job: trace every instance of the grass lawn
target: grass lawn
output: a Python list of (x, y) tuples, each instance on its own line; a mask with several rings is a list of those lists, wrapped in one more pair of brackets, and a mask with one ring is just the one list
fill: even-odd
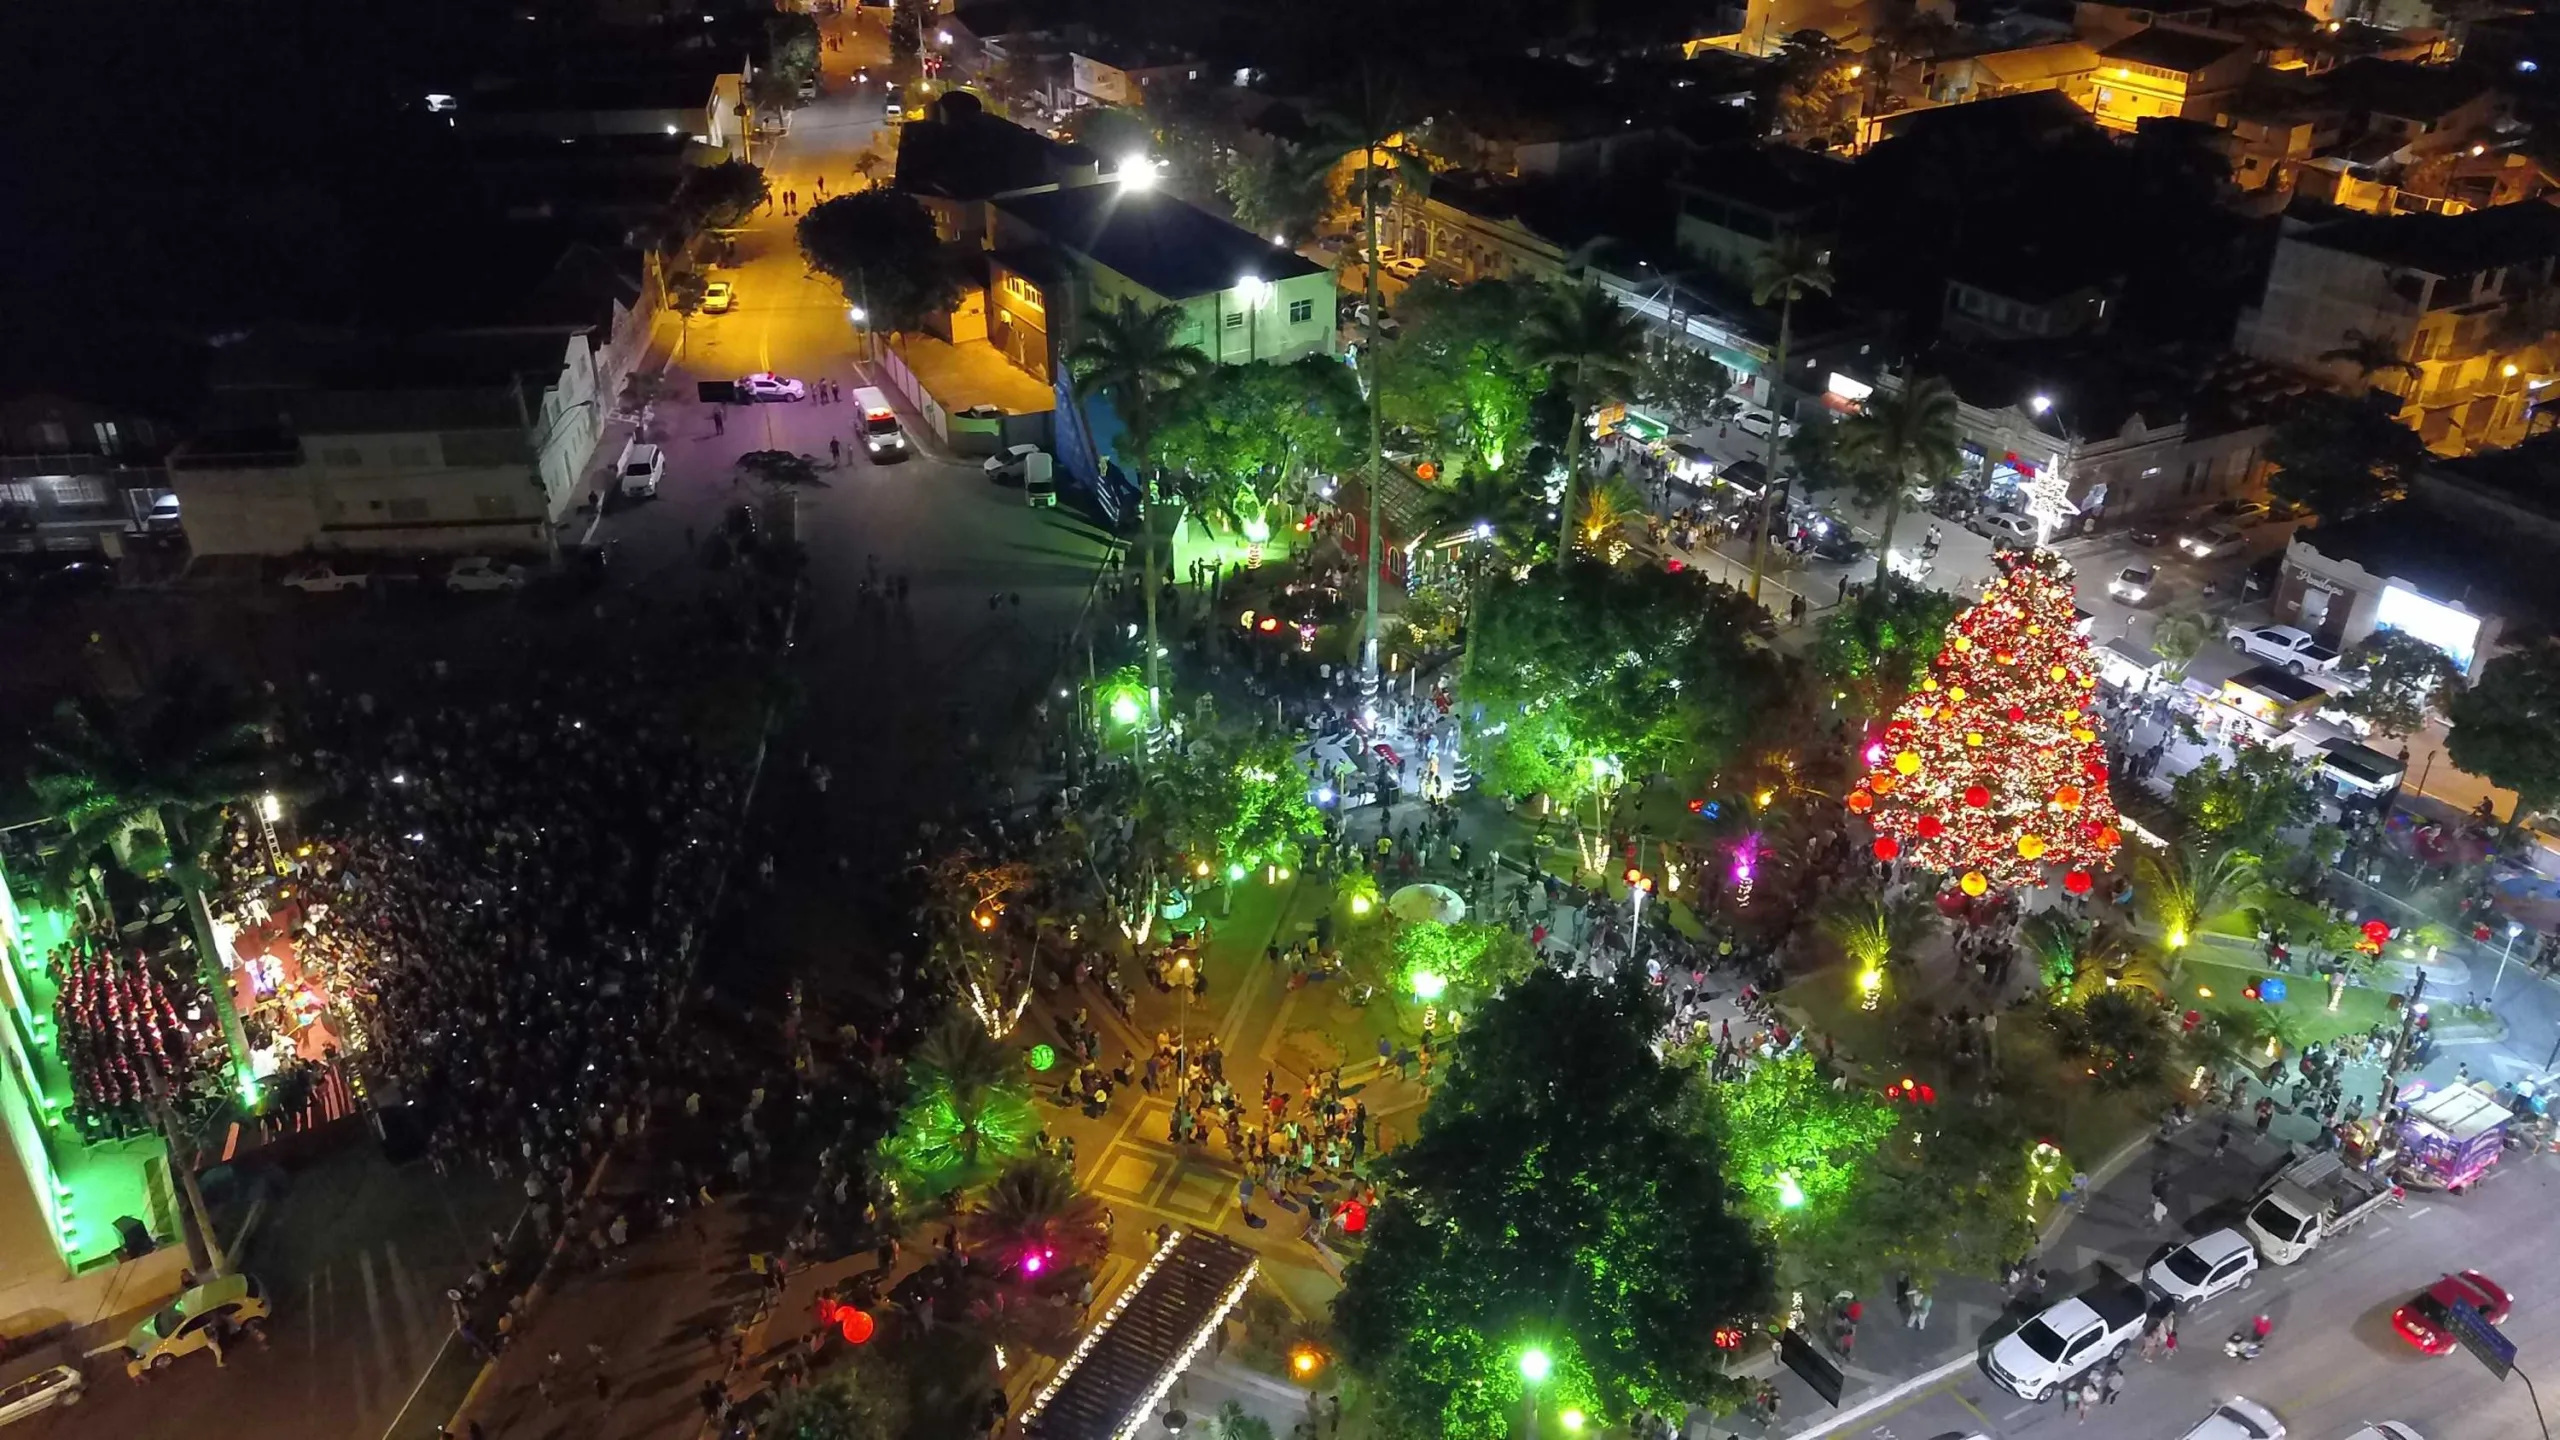
[[(2396, 1021), (2396, 1012), (2390, 1009), (2391, 991), (2350, 984), (2341, 995), (2338, 1009), (2328, 1009), (2329, 985), (2319, 975), (2283, 975), (2289, 993), (2277, 1007), (2297, 1029), (2297, 1043), (2323, 1042)], [(2181, 1007), (2200, 1009), (2221, 1018), (2226, 1027), (2246, 1033), (2255, 1027), (2258, 1014), (2270, 1007), (2244, 997), (2244, 987), (2270, 973), (2263, 967), (2195, 955), (2184, 962), (2179, 986)]]

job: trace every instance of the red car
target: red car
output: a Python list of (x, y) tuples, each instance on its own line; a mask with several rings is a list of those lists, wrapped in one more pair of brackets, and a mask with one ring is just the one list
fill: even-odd
[(2447, 1276), (2392, 1312), (2392, 1326), (2409, 1343), (2427, 1354), (2440, 1355), (2453, 1351), (2458, 1343), (2451, 1327), (2450, 1305), (2455, 1302), (2467, 1303), (2492, 1325), (2504, 1322), (2510, 1311), (2510, 1295), (2501, 1286), (2475, 1270)]

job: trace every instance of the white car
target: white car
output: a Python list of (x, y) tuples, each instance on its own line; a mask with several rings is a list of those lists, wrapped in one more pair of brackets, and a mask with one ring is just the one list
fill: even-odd
[(2244, 1397), (2233, 1397), (2220, 1403), (2213, 1412), (2182, 1436), (2180, 1440), (2283, 1440), (2287, 1432), (2281, 1421), (2265, 1407)]
[(455, 562), (445, 576), (444, 585), (448, 592), (455, 593), (521, 590), (526, 582), (526, 573), (522, 566), (502, 563), (489, 557), (468, 557)]
[(735, 293), (732, 283), (727, 281), (718, 281), (710, 284), (706, 289), (699, 307), (701, 312), (707, 314), (724, 314), (729, 312), (735, 304)]
[(1427, 267), (1427, 262), (1420, 257), (1403, 256), (1388, 259), (1383, 266), (1384, 273), (1409, 281), (1419, 277)]
[(2255, 1248), (2237, 1229), (2223, 1228), (2183, 1243), (2145, 1271), (2146, 1286), (2184, 1311), (2251, 1283), (2259, 1266)]
[(0, 1389), (0, 1426), (16, 1422), (57, 1406), (71, 1406), (79, 1403), (85, 1392), (85, 1378), (77, 1368), (59, 1364)]
[(2122, 568), (2109, 583), (2108, 590), (2111, 597), (2127, 605), (2138, 607), (2146, 602), (2156, 582), (2156, 567), (2148, 565), (2133, 565)]
[(145, 518), (145, 529), (163, 531), (178, 527), (182, 521), (180, 498), (173, 492), (154, 497)]
[(2332, 672), (2338, 667), (2340, 656), (2336, 650), (2321, 644), (2308, 632), (2293, 626), (2252, 627), (2233, 625), (2227, 629), (2226, 639), (2233, 650), (2273, 663), (2297, 675), (2309, 672)]
[(2192, 559), (2210, 560), (2236, 553), (2245, 547), (2245, 538), (2232, 526), (2216, 524), (2181, 535), (2177, 543), (2180, 550)]
[(2343, 1438), (2343, 1440), (2424, 1440), (2423, 1436), (2411, 1427), (2401, 1422), (2391, 1421), (2375, 1421)]
[[(1744, 407), (1734, 418), (1734, 427), (1752, 438), (1767, 439), (1776, 418), (1772, 412), (1760, 407)], [(1782, 426), (1781, 438), (1793, 437), (1798, 427), (1791, 421)]]
[(297, 567), (284, 577), (282, 584), (307, 593), (333, 593), (351, 589), (362, 589), (369, 583), (369, 575), (365, 571), (349, 568), (328, 560), (319, 560)]
[(736, 383), (737, 392), (742, 400), (749, 402), (786, 402), (804, 400), (806, 395), (806, 386), (802, 380), (780, 377), (767, 371), (741, 377)]

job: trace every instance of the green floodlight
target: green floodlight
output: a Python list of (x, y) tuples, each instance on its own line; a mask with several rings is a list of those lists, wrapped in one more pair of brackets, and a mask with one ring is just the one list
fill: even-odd
[(1108, 713), (1114, 722), (1123, 726), (1136, 726), (1144, 717), (1143, 703), (1138, 695), (1130, 690), (1123, 688), (1113, 692), (1108, 702)]
[(1552, 1368), (1552, 1359), (1542, 1347), (1532, 1346), (1523, 1350), (1518, 1358), (1518, 1367), (1523, 1379), (1532, 1385), (1542, 1384), (1549, 1378)]
[(1444, 977), (1430, 971), (1420, 971), (1412, 975), (1410, 984), (1416, 999), (1426, 1002), (1437, 1001), (1445, 992), (1448, 983)]

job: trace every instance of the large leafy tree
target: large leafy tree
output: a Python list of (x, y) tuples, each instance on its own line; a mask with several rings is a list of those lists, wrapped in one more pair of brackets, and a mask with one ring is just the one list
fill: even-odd
[(1166, 769), (1152, 788), (1158, 791), (1166, 840), (1182, 855), (1208, 861), (1218, 867), (1293, 863), (1299, 842), (1322, 832), (1322, 815), (1308, 798), (1309, 780), (1288, 739), (1213, 735), (1197, 743), (1185, 760)]
[(1492, 784), (1505, 791), (1574, 796), (1594, 782), (1594, 761), (1614, 759), (1620, 774), (1668, 773), (1685, 781), (1698, 778), (1737, 755), (1779, 689), (1771, 660), (1749, 640), (1767, 632), (1766, 616), (1737, 592), (1692, 573), (1575, 563), (1488, 586), (1469, 631), (1473, 655), (1460, 693), (1484, 712), (1481, 759)]
[(998, 1174), (968, 1210), (966, 1224), (972, 1243), (993, 1252), (1001, 1263), (1015, 1263), (1028, 1254), (1040, 1254), (1042, 1271), (1066, 1268), (1098, 1260), (1107, 1248), (1108, 1233), (1102, 1203), (1079, 1189), (1067, 1164), (1051, 1155), (1035, 1155), (1015, 1161)]
[(2415, 434), (2368, 400), (2325, 391), (2302, 395), (2270, 434), (2264, 454), (2277, 468), (2268, 485), (2277, 497), (2305, 506), (2325, 518), (2339, 519), (2370, 508), (2402, 492), (2408, 473), (2424, 463), (2428, 453)]
[(840, 1366), (806, 1385), (782, 1388), (772, 1409), (755, 1429), (756, 1440), (899, 1440), (908, 1434), (912, 1403), (908, 1385), (883, 1362), (859, 1351)]
[(1380, 405), (1385, 423), (1420, 437), (1441, 466), (1496, 476), (1518, 476), (1529, 450), (1532, 408), (1549, 386), (1547, 371), (1522, 347), (1523, 328), (1543, 292), (1498, 279), (1456, 288), (1436, 281), (1419, 281), (1408, 289), (1398, 307), (1400, 334), (1387, 344), (1390, 361), (1384, 368)]
[(1648, 343), (1635, 386), (1636, 398), (1667, 411), (1672, 417), (1694, 424), (1705, 421), (1723, 401), (1732, 384), (1731, 371), (1698, 346), (1666, 336), (1658, 336)]
[(2172, 781), (2170, 804), (2184, 823), (2181, 838), (2194, 847), (2233, 848), (2264, 858), (2275, 844), (2279, 832), (2310, 820), (2317, 802), (2300, 766), (2286, 751), (2255, 746), (2227, 760), (2213, 755)]
[(1188, 322), (1178, 306), (1148, 306), (1124, 294), (1108, 309), (1096, 307), (1084, 316), (1084, 331), (1065, 359), (1082, 397), (1106, 396), (1126, 433), (1128, 457), (1138, 471), (1140, 547), (1146, 636), (1145, 668), (1150, 728), (1157, 721), (1162, 692), (1158, 614), (1163, 565), (1158, 561), (1157, 470), (1150, 460), (1153, 437), (1165, 417), (1172, 394), (1214, 368), (1209, 356), (1179, 338)]
[(1565, 393), (1570, 411), (1563, 455), (1564, 482), (1559, 504), (1557, 558), (1562, 563), (1570, 548), (1571, 531), (1577, 517), (1576, 484), (1586, 428), (1597, 406), (1631, 389), (1642, 360), (1644, 339), (1642, 322), (1598, 284), (1568, 284), (1554, 287), (1529, 314), (1520, 341), (1527, 359), (1545, 369)]
[(899, 332), (918, 330), (929, 316), (948, 308), (960, 291), (958, 274), (937, 235), (933, 221), (917, 200), (903, 193), (874, 189), (825, 201), (806, 212), (797, 225), (797, 239), (808, 265), (836, 281), (849, 304), (866, 309), (872, 329)]
[(1872, 395), (1861, 412), (1842, 423), (1838, 451), (1860, 502), (1882, 508), (1877, 549), (1877, 583), (1889, 578), (1892, 541), (1902, 508), (1916, 488), (1933, 485), (1955, 470), (1961, 457), (1957, 396), (1942, 378), (1917, 376), (1896, 393)]
[(2450, 730), (2446, 748), (2449, 759), (2461, 767), (2517, 794), (2511, 824), (2544, 810), (2560, 798), (2560, 643), (2545, 641), (2498, 656), (2486, 665), (2477, 684), (2455, 693), (2447, 707)]
[(1354, 462), (1366, 408), (1352, 372), (1327, 356), (1310, 356), (1293, 363), (1217, 367), (1180, 389), (1163, 424), (1151, 435), (1149, 459), (1204, 527), (1213, 520), (1237, 529), (1268, 516), (1269, 508), (1317, 474), (1339, 474)]
[(1808, 294), (1830, 294), (1834, 281), (1827, 251), (1799, 234), (1789, 233), (1755, 260), (1750, 278), (1754, 304), (1764, 308), (1774, 304), (1779, 308), (1779, 330), (1769, 377), (1769, 406), (1778, 418), (1770, 428), (1764, 460), (1767, 473), (1753, 542), (1749, 596), (1758, 601), (1772, 508), (1780, 475), (1779, 458), (1787, 408), (1785, 397), (1786, 366), (1792, 337), (1793, 306)]
[(1715, 1132), (1724, 1149), (1726, 1180), (1742, 1197), (1754, 1219), (1777, 1235), (1782, 1248), (1791, 1238), (1835, 1223), (1863, 1168), (1895, 1123), (1890, 1107), (1862, 1088), (1836, 1089), (1812, 1052), (1799, 1051), (1761, 1062), (1737, 1080), (1708, 1086)]
[(1217, 187), (1234, 208), (1236, 223), (1293, 248), (1311, 238), (1326, 212), (1334, 173), (1344, 156), (1341, 151), (1320, 143), (1297, 144), (1281, 140), (1264, 153), (1240, 152), (1225, 163)]
[[(1663, 1064), (1650, 1045), (1662, 1016), (1639, 976), (1609, 984), (1541, 969), (1480, 1011), (1453, 1047), (1449, 1070), (1422, 1119), (1420, 1136), (1388, 1164), (1389, 1200), (1372, 1224), (1367, 1251), (1349, 1267), (1334, 1313), (1345, 1357), (1375, 1388), (1385, 1435), (1477, 1440), (1509, 1434), (1526, 1407), (1581, 1410), (1604, 1425), (1629, 1420), (1639, 1411), (1735, 1397), (1737, 1384), (1719, 1372), (1711, 1337), (1719, 1326), (1754, 1323), (1771, 1305), (1771, 1259), (1735, 1204), (1711, 1127), (1683, 1072)], [(1534, 1396), (1526, 1394), (1520, 1358), (1533, 1349), (1551, 1360), (1551, 1375)]]
[(1069, 125), (1068, 134), (1071, 139), (1095, 152), (1106, 167), (1116, 167), (1127, 160), (1148, 157), (1154, 149), (1156, 137), (1154, 128), (1143, 112), (1119, 106), (1102, 106), (1080, 112)]
[(672, 205), (688, 230), (707, 228), (720, 229), (738, 225), (765, 203), (771, 188), (762, 168), (746, 161), (730, 160), (687, 170), (676, 191)]
[(1959, 605), (1955, 596), (1890, 575), (1861, 591), (1855, 599), (1825, 616), (1809, 658), (1817, 674), (1853, 697), (1862, 713), (1875, 714), (1891, 711), (1926, 675)]
[(2335, 702), (2348, 713), (2364, 719), (2383, 736), (2402, 737), (2423, 728), (2429, 718), (2462, 683), (2460, 671), (2445, 651), (2405, 631), (2379, 630), (2355, 647), (2347, 658), (2348, 669), (2361, 680), (2360, 686)]

